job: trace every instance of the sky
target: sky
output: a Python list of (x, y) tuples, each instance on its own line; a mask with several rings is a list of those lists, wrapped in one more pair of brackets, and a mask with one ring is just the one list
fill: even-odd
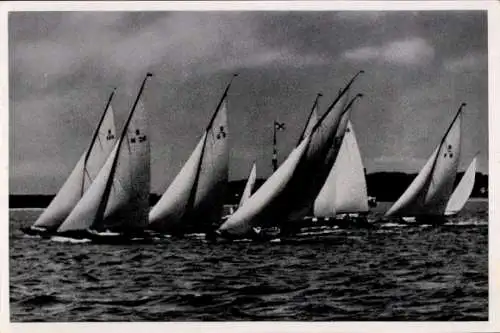
[(272, 137), (274, 119), (285, 123), (286, 130), (278, 133), (279, 160), (283, 161), (297, 142), (317, 92), (324, 93), (320, 105), (320, 115), (352, 75), (362, 68), (366, 72), (353, 85), (353, 93), (360, 92), (365, 95), (356, 105), (351, 117), (367, 172), (391, 171), (418, 172), (441, 139), (461, 103), (465, 102), (460, 170), (464, 170), (479, 150), (479, 171), (488, 174), (488, 63), (487, 14), (482, 11), (264, 11), (198, 12), (17, 12), (9, 14), (9, 86), (10, 194), (55, 194), (87, 146), (110, 93), (116, 86), (117, 90), (113, 103), (117, 128), (121, 129), (146, 71), (155, 73), (144, 91), (143, 100), (150, 118), (152, 193), (163, 193), (192, 152), (211, 116), (231, 75), (239, 72), (229, 92), (228, 105), (230, 152), (230, 180), (247, 178), (253, 161), (257, 162), (257, 176), (267, 178), (272, 170)]

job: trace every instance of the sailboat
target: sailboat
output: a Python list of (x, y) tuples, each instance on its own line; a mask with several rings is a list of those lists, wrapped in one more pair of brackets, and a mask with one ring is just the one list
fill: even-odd
[[(328, 221), (331, 217), (335, 218), (337, 209), (346, 213), (354, 207), (348, 207), (355, 205), (361, 197), (366, 197), (366, 181), (364, 177), (364, 171), (359, 150), (352, 126), (349, 120), (352, 109), (349, 104), (341, 118), (333, 143), (333, 151), (338, 153), (334, 164), (313, 205), (312, 212), (314, 217), (306, 217), (301, 223), (295, 222), (295, 229), (302, 227), (317, 226), (318, 221), (318, 217), (324, 222)], [(309, 117), (306, 129), (314, 125), (316, 121), (316, 110), (313, 108)], [(360, 203), (360, 211), (364, 212), (368, 203)], [(344, 199), (340, 202), (344, 192), (348, 192), (351, 196)], [(335, 202), (335, 198), (339, 198), (339, 202)], [(347, 203), (350, 199), (353, 203)], [(362, 177), (358, 178), (360, 172)], [(353, 172), (353, 176), (348, 174)], [(360, 194), (355, 196), (352, 194)]]
[(227, 97), (229, 89), (236, 74), (235, 74), (227, 86), (200, 140), (183, 167), (149, 214), (149, 229), (160, 233), (181, 234), (207, 231), (211, 229), (213, 224), (220, 223), (222, 217), (225, 191), (228, 183), (228, 173), (229, 155), (227, 109)]
[(128, 240), (137, 234), (141, 235), (148, 222), (150, 178), (150, 147), (148, 135), (148, 124), (146, 111), (141, 100), (141, 96), (147, 80), (153, 75), (148, 72), (143, 81), (136, 99), (126, 120), (121, 134), (105, 164), (87, 191), (69, 215), (57, 230), (57, 236), (81, 239), (83, 238), (98, 242), (102, 241), (109, 242)]
[(114, 114), (111, 103), (116, 90), (113, 90), (109, 97), (103, 112), (92, 136), (89, 146), (81, 156), (74, 168), (50, 204), (38, 218), (33, 225), (27, 228), (22, 228), (23, 232), (32, 235), (49, 235), (56, 231), (56, 230), (67, 217), (90, 186), (105, 162), (111, 151), (116, 141), (116, 131), (114, 121)]
[(467, 169), (459, 183), (455, 189), (448, 202), (446, 206), (445, 212), (445, 216), (449, 216), (456, 215), (460, 212), (469, 198), (472, 192), (474, 186), (476, 173), (477, 161), (477, 156), (475, 156), (472, 161), (469, 165)]
[(407, 189), (386, 213), (387, 217), (395, 216), (404, 217), (413, 217), (417, 220), (428, 222), (441, 222), (446, 210), (448, 202), (452, 193), (460, 156), (462, 111), (466, 104), (462, 103), (447, 130), (439, 143), (420, 172)]
[[(322, 174), (323, 165), (334, 164), (330, 159), (336, 155), (331, 150), (333, 140), (348, 98), (347, 92), (354, 81), (362, 71), (355, 75), (313, 127), (310, 134), (305, 136), (299, 144), (290, 154), (285, 161), (247, 201), (232, 215), (222, 224), (216, 232), (221, 237), (230, 239), (254, 235), (253, 228), (259, 226), (277, 224), (283, 221), (290, 222), (292, 214), (297, 214), (297, 209), (302, 210), (313, 202), (320, 188), (316, 184), (322, 184), (327, 176)], [(306, 175), (316, 175), (314, 180)]]
[[(295, 203), (291, 211), (287, 217), (287, 223), (283, 224), (282, 230), (288, 229), (291, 232), (302, 224), (305, 217), (313, 210), (314, 202), (325, 182), (338, 155), (346, 127), (349, 113), (356, 100), (362, 97), (362, 94), (357, 94), (347, 104), (339, 105), (339, 110), (342, 110), (337, 120), (337, 123), (329, 138), (323, 142), (323, 152), (318, 151), (315, 159), (306, 159), (301, 165), (301, 170), (297, 172), (297, 180), (293, 184), (293, 189), (290, 196)], [(345, 97), (349, 96), (346, 93)], [(304, 193), (306, 194), (304, 199)]]
[(337, 158), (325, 183), (318, 195), (314, 203), (314, 216), (326, 219), (339, 217), (343, 214), (347, 218), (360, 214), (365, 214), (369, 212), (367, 189), (366, 181), (363, 164), (352, 123), (348, 121), (344, 136), (342, 142)]
[(244, 202), (242, 206), (237, 209), (235, 213), (230, 216), (227, 221), (223, 223), (214, 236), (220, 236), (226, 239), (238, 238), (242, 236), (249, 236), (255, 239), (256, 233), (254, 227), (258, 227), (260, 222), (269, 216), (274, 213), (272, 203), (275, 202), (286, 189), (286, 187), (305, 152), (310, 142), (310, 136), (306, 136), (302, 142), (292, 151), (280, 166), (260, 187), (257, 191)]

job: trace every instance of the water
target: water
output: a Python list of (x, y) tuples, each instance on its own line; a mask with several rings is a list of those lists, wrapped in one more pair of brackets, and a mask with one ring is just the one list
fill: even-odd
[(469, 202), (463, 214), (442, 227), (404, 225), (389, 223), (376, 230), (331, 230), (323, 235), (294, 243), (276, 242), (261, 244), (254, 243), (210, 244), (200, 239), (166, 240), (160, 244), (120, 246), (64, 243), (24, 237), (18, 227), (31, 224), (41, 210), (11, 210), (10, 257), (10, 299), (11, 321), (171, 321), (222, 320), (482, 320), (488, 320), (488, 245), (487, 202)]

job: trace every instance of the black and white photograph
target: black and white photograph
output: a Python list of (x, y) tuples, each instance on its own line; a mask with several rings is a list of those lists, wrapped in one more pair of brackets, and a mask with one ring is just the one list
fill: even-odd
[(8, 145), (8, 233), (4, 238), (8, 271), (1, 298), (8, 298), (7, 319), (10, 323), (163, 322), (331, 322), (429, 322), (492, 323), (491, 214), (492, 129), (491, 82), (491, 11), (484, 5), (440, 8), (355, 6), (351, 9), (326, 2), (309, 7), (284, 2), (266, 7), (215, 5), (208, 8), (171, 3), (166, 8), (135, 5), (133, 11), (117, 2), (104, 9), (76, 2), (66, 10), (56, 5), (34, 10), (16, 9), (7, 12), (8, 122), (5, 129)]

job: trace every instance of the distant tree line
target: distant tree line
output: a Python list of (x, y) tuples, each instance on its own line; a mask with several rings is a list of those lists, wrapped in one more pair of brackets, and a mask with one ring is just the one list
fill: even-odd
[[(416, 174), (409, 174), (397, 172), (380, 172), (367, 175), (368, 196), (376, 197), (377, 201), (393, 201), (397, 200), (410, 184), (412, 180), (416, 177)], [(43, 208), (48, 206), (55, 195), (9, 195), (9, 208)], [(246, 183), (246, 179), (241, 180), (230, 181), (226, 195), (225, 204), (237, 204)], [(480, 198), (488, 198), (488, 176), (480, 173), (476, 173), (475, 182), (471, 197)], [(159, 200), (160, 195), (152, 193), (150, 196), (150, 204), (153, 205)], [(462, 172), (457, 174), (455, 185), (456, 186), (465, 173)], [(257, 179), (255, 189), (259, 187), (264, 183), (265, 179)]]
[[(367, 175), (367, 181), (368, 195), (375, 197), (379, 201), (393, 201), (397, 200), (410, 184), (417, 175), (418, 174), (410, 174), (395, 172), (381, 172), (377, 173), (374, 173)], [(475, 182), (471, 197), (478, 198), (488, 198), (488, 176), (481, 173), (476, 173), (475, 178)], [(457, 173), (454, 186), (456, 187), (463, 176), (464, 172)]]

